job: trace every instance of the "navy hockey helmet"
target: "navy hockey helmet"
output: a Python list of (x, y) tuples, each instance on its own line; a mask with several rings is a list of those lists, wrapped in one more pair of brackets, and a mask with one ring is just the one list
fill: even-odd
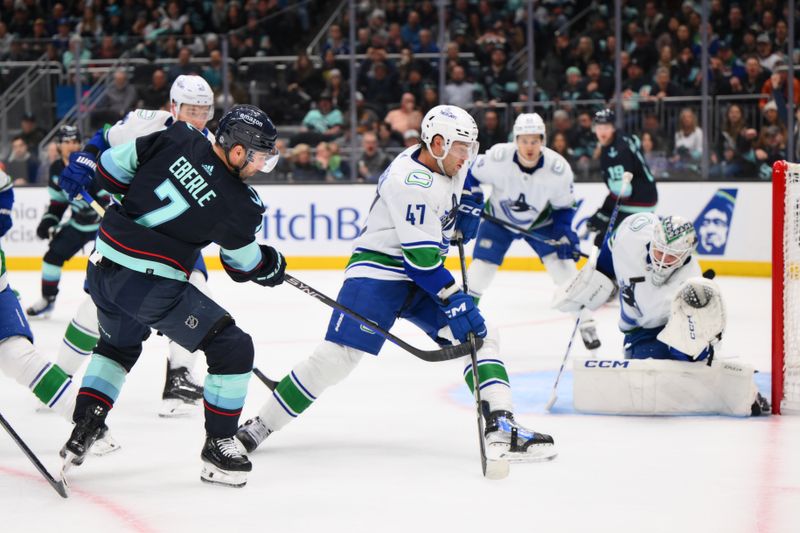
[(55, 135), (55, 141), (60, 144), (61, 143), (72, 140), (81, 141), (81, 136), (79, 131), (77, 127), (70, 125), (62, 125), (57, 131)]
[(615, 113), (612, 109), (606, 108), (596, 112), (593, 119), (593, 124), (608, 124), (612, 125), (612, 126), (616, 124), (616, 118)]
[(249, 105), (236, 105), (221, 118), (215, 135), (217, 141), (224, 150), (227, 158), (230, 151), (237, 145), (241, 146), (247, 151), (247, 163), (234, 170), (240, 171), (249, 163), (255, 164), (261, 172), (269, 172), (276, 166), (279, 157), (279, 153), (276, 147), (277, 131), (271, 120), (265, 112), (255, 106)]

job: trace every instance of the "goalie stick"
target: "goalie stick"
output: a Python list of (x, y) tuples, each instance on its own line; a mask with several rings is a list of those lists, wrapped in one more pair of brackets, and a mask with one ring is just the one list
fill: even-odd
[[(484, 211), (481, 213), (481, 217), (489, 221), (518, 232), (536, 241), (553, 246), (557, 246), (561, 244), (557, 239), (548, 239), (530, 230), (515, 225), (489, 214)], [(573, 254), (577, 260), (580, 257), (588, 258), (588, 254), (581, 252), (577, 252)]]
[[(590, 258), (584, 268), (594, 268), (600, 251), (606, 244), (612, 232), (619, 210), (620, 204), (620, 200), (624, 193), (627, 185), (631, 183), (633, 176), (631, 172), (624, 172), (622, 178), (622, 183), (619, 194), (617, 197), (599, 250), (595, 246), (590, 255)], [(579, 329), (581, 318), (579, 313), (577, 318), (558, 372), (553, 386), (550, 398), (545, 407), (548, 412), (552, 409), (557, 400), (557, 388), (568, 358), (576, 333)]]
[[(478, 371), (476, 337), (471, 331), (468, 335), (470, 351), (473, 381), (474, 396), (477, 414), (477, 420), (482, 472), (485, 477), (493, 480), (502, 479), (508, 476), (509, 472), (509, 464), (507, 460), (499, 459), (488, 459), (486, 454), (485, 433), (479, 377)], [(465, 254), (464, 249), (463, 238), (459, 237), (456, 242), (458, 247), (462, 278), (463, 291), (468, 294), (469, 292), (468, 286)]]
[(39, 472), (56, 492), (63, 498), (68, 498), (67, 486), (63, 480), (57, 482), (40, 461), (34, 453), (14, 430), (8, 421), (0, 413), (0, 423), (23, 452), (33, 464)]
[[(287, 273), (284, 278), (286, 282), (303, 292), (329, 306), (341, 312), (415, 356), (427, 362), (440, 362), (460, 358), (470, 353), (469, 343), (464, 343), (452, 346), (444, 346), (436, 350), (421, 350), (409, 344), (380, 327), (373, 322), (345, 306), (341, 305), (335, 300), (317, 291), (313, 288)], [(82, 190), (81, 195), (102, 217), (105, 213), (104, 208), (94, 200), (87, 191)]]

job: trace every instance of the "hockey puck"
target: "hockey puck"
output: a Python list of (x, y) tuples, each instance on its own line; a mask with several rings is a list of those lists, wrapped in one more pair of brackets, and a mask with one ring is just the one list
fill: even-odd
[(712, 269), (709, 268), (703, 272), (702, 276), (707, 279), (714, 279), (716, 275), (716, 272)]

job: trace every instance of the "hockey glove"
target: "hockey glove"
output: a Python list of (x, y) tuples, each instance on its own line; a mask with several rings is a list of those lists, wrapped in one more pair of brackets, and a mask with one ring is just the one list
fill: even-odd
[(470, 195), (462, 195), (461, 202), (458, 207), (455, 229), (462, 236), (464, 244), (475, 238), (477, 234), (481, 215), (484, 205), (480, 198)]
[(587, 229), (591, 232), (596, 233), (603, 233), (607, 227), (610, 219), (611, 218), (600, 209), (593, 215), (587, 220), (586, 225)]
[(284, 277), (286, 266), (286, 261), (282, 254), (272, 247), (265, 245), (259, 245), (262, 251), (263, 261), (263, 265), (259, 270), (256, 276), (251, 280), (263, 286), (273, 287), (279, 285), (284, 281)]
[(467, 342), (469, 332), (473, 333), (478, 337), (485, 337), (487, 333), (485, 322), (479, 310), (475, 305), (473, 297), (467, 294), (462, 291), (458, 291), (443, 301), (440, 307), (449, 320), (448, 324), (453, 335), (459, 342)]
[(36, 234), (38, 238), (43, 239), (48, 239), (51, 237), (51, 233), (59, 221), (53, 214), (47, 212), (42, 219), (36, 229)]
[(6, 234), (13, 224), (12, 216), (12, 208), (14, 200), (14, 194), (13, 189), (10, 188), (0, 194), (0, 237)]
[(577, 262), (580, 258), (580, 241), (578, 235), (572, 229), (572, 221), (575, 211), (572, 209), (561, 209), (554, 210), (552, 215), (553, 221), (553, 230), (555, 234), (559, 239), (559, 243), (556, 247), (557, 258), (566, 260), (571, 259)]
[(80, 151), (71, 154), (69, 158), (69, 164), (62, 172), (59, 178), (59, 185), (68, 196), (70, 200), (74, 199), (83, 189), (87, 189), (93, 180), (96, 168), (95, 156), (89, 152)]

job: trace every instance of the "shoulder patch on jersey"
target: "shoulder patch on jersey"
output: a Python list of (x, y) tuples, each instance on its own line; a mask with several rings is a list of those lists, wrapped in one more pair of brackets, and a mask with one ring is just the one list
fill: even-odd
[(419, 170), (413, 170), (405, 179), (405, 183), (409, 185), (419, 186), (425, 188), (431, 188), (433, 181), (433, 177), (429, 173)]
[(491, 154), (491, 158), (495, 161), (503, 161), (505, 154), (505, 147), (500, 145), (496, 145), (490, 149), (489, 152)]
[(650, 221), (651, 221), (650, 217), (646, 214), (641, 214), (636, 216), (631, 220), (630, 225), (630, 229), (635, 232), (640, 230), (649, 225)]
[(140, 119), (145, 120), (152, 120), (156, 115), (156, 111), (152, 110), (151, 110), (140, 109), (136, 111), (136, 114)]
[(562, 157), (556, 156), (551, 166), (551, 171), (555, 174), (563, 174), (566, 166), (566, 164)]
[[(260, 197), (256, 190), (252, 187), (248, 185), (248, 190), (250, 194), (250, 197), (251, 201), (260, 207), (264, 208), (263, 202)], [(204, 168), (207, 165), (203, 165)]]

